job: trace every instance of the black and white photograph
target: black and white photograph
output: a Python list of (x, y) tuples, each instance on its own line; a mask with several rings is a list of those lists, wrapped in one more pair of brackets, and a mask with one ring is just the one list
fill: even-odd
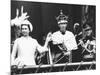
[(10, 63), (11, 75), (14, 75), (19, 74), (17, 75), (26, 74), (34, 74), (43, 73), (62, 72), (68, 72), (77, 71), (96, 70), (96, 5), (81, 4), (61, 3), (40, 2), (34, 1), (25, 1), (11, 0), (11, 4), (10, 29), (10, 55)]

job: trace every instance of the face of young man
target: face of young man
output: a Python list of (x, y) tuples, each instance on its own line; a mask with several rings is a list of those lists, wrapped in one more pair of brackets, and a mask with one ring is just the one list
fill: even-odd
[(59, 24), (59, 27), (61, 32), (65, 32), (66, 30), (67, 24), (66, 23), (63, 23)]
[(89, 36), (92, 34), (92, 30), (88, 30), (86, 33), (88, 37)]
[(22, 29), (21, 27), (22, 31), (22, 35), (24, 36), (28, 36), (30, 31), (29, 32), (29, 28), (28, 25), (22, 25)]

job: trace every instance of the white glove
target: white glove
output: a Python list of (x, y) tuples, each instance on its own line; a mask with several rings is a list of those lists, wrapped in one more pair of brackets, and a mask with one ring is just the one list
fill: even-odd
[(51, 39), (52, 33), (50, 31), (47, 35), (46, 41), (48, 42), (52, 40)]

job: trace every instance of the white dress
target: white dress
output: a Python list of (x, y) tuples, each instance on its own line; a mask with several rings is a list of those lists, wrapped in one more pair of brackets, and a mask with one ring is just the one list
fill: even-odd
[[(34, 57), (35, 59), (35, 56), (34, 55), (36, 50), (39, 50), (37, 51), (41, 52), (45, 51), (45, 48), (40, 46), (37, 41), (37, 40), (30, 37), (26, 38), (25, 37), (21, 37), (21, 38), (16, 39), (13, 47), (12, 56), (12, 64), (14, 65), (18, 65), (19, 66), (20, 64), (20, 67), (22, 62), (24, 65), (36, 65)], [(15, 56), (17, 52), (18, 50), (18, 56), (15, 60)]]

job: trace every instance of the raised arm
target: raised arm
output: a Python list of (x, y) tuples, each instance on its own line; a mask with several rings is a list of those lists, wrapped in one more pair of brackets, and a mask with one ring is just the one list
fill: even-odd
[(46, 40), (44, 46), (42, 46), (37, 43), (37, 48), (40, 53), (47, 51), (48, 51), (48, 47), (47, 47), (50, 40), (51, 42), (51, 35), (52, 35), (50, 31), (47, 35)]

